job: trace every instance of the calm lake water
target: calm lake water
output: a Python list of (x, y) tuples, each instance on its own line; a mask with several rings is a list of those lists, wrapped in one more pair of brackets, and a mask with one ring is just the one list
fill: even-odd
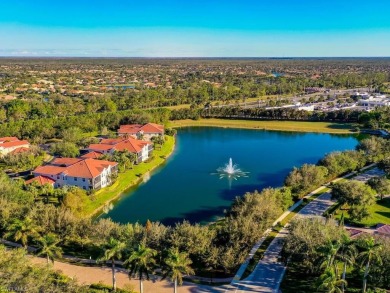
[[(123, 223), (138, 221), (142, 224), (148, 219), (166, 224), (173, 224), (184, 219), (194, 222), (206, 222), (214, 220), (219, 216), (223, 215), (223, 211), (228, 208), (235, 197), (243, 194), (248, 191), (260, 190), (265, 187), (276, 187), (282, 185), (285, 177), (294, 166), (298, 167), (305, 163), (315, 163), (327, 153), (337, 150), (354, 149), (358, 142), (356, 136), (307, 133), (300, 133), (235, 129), (209, 128), (186, 128), (178, 130), (176, 150), (164, 165), (152, 172), (149, 179), (124, 193), (109, 213), (102, 216), (111, 218), (115, 221)], [(243, 170), (249, 172), (248, 177), (243, 177), (230, 181), (226, 178), (220, 179), (218, 175), (213, 175), (217, 168), (222, 166), (228, 162), (229, 158)]]

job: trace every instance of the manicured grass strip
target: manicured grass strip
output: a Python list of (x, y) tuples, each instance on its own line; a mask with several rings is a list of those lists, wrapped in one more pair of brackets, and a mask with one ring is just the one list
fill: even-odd
[(155, 149), (153, 152), (153, 159), (147, 162), (142, 163), (134, 166), (134, 168), (123, 173), (119, 173), (118, 177), (114, 184), (108, 187), (102, 189), (98, 191), (93, 195), (89, 197), (88, 201), (84, 201), (83, 214), (86, 215), (91, 215), (97, 212), (112, 200), (118, 196), (127, 189), (136, 184), (137, 184), (145, 173), (149, 172), (158, 166), (165, 162), (166, 158), (171, 154), (174, 148), (175, 142), (174, 137), (166, 136), (167, 140), (161, 149)]
[(252, 129), (273, 130), (286, 131), (301, 132), (331, 133), (337, 133), (344, 134), (353, 132), (353, 124), (341, 123), (316, 122), (296, 121), (262, 121), (252, 120), (206, 119), (193, 120), (187, 119), (185, 120), (170, 121), (170, 126), (175, 128), (179, 127), (198, 126), (207, 126), (231, 128), (241, 128)]
[(359, 222), (354, 222), (350, 221), (347, 211), (343, 211), (339, 209), (335, 212), (335, 218), (340, 219), (343, 212), (344, 212), (344, 217), (345, 221), (357, 226), (371, 227), (381, 223), (382, 224), (386, 224), (390, 225), (390, 198), (385, 198), (385, 199), (377, 201), (375, 205), (369, 207), (369, 211), (370, 217), (366, 218)]

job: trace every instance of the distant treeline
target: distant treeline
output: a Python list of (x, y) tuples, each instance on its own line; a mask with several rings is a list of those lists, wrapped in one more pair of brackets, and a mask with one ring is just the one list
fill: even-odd
[(250, 119), (269, 120), (285, 120), (308, 121), (321, 121), (353, 123), (359, 123), (363, 127), (372, 129), (383, 128), (389, 128), (390, 124), (390, 108), (385, 108), (370, 112), (364, 112), (353, 110), (343, 110), (324, 112), (316, 111), (312, 112), (290, 108), (267, 109), (263, 108), (255, 108), (245, 109), (238, 107), (213, 107), (215, 108), (203, 109), (181, 109), (171, 111), (170, 119), (173, 120), (189, 119), (210, 118)]
[(146, 110), (130, 110), (100, 113), (93, 113), (75, 116), (63, 117), (44, 118), (33, 120), (21, 120), (0, 124), (0, 136), (17, 136), (22, 138), (26, 138), (36, 141), (53, 138), (61, 138), (62, 130), (74, 127), (80, 128), (83, 132), (88, 133), (98, 132), (104, 128), (110, 129), (114, 131), (122, 124), (131, 123), (145, 123), (151, 121), (164, 124), (171, 120), (210, 118), (245, 119), (274, 120), (313, 121), (322, 121), (352, 123), (359, 123), (360, 127), (372, 129), (385, 128), (390, 128), (390, 108), (385, 108), (370, 112), (363, 112), (348, 110), (344, 110), (325, 112), (311, 112), (289, 108), (269, 109), (259, 108), (245, 109), (238, 107), (213, 107), (215, 108), (204, 109), (194, 108), (188, 109), (172, 110), (161, 108)]

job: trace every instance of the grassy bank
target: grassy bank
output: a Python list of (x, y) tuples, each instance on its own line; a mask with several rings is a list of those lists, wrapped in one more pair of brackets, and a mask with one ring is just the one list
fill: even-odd
[(307, 132), (330, 133), (346, 134), (353, 132), (353, 124), (341, 123), (318, 122), (284, 121), (267, 121), (245, 120), (212, 119), (208, 119), (192, 120), (189, 119), (185, 120), (170, 121), (170, 126), (175, 128), (179, 127), (198, 126), (207, 126), (231, 128), (261, 129), (266, 130), (292, 131), (297, 132)]
[(99, 213), (103, 208), (106, 205), (119, 196), (127, 189), (139, 182), (145, 174), (151, 171), (166, 161), (166, 158), (173, 152), (175, 144), (175, 138), (170, 136), (166, 136), (167, 140), (161, 149), (155, 149), (153, 153), (153, 158), (149, 161), (134, 166), (134, 168), (123, 173), (119, 173), (118, 177), (114, 184), (98, 191), (86, 201), (83, 202), (82, 214), (90, 216)]
[[(374, 226), (378, 224), (389, 224), (390, 226), (390, 198), (386, 198), (382, 200), (378, 200), (375, 204), (375, 205), (368, 207), (370, 216), (366, 218), (359, 222), (353, 222), (351, 223), (358, 226), (362, 226), (369, 227)], [(349, 221), (349, 217), (347, 211), (342, 212), (339, 208), (335, 213), (335, 218), (340, 220), (342, 213), (344, 213), (344, 217), (346, 221)]]

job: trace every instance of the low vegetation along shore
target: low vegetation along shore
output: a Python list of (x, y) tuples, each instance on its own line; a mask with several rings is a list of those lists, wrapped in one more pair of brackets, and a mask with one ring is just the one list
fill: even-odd
[(167, 158), (171, 155), (174, 150), (175, 144), (175, 137), (170, 136), (166, 136), (166, 140), (163, 146), (154, 150), (152, 158), (146, 162), (136, 165), (131, 169), (119, 174), (115, 183), (108, 187), (97, 191), (94, 195), (83, 202), (82, 214), (88, 216), (93, 216), (102, 212), (103, 208), (119, 197), (126, 190), (140, 182), (145, 174), (153, 170), (165, 162)]
[(193, 120), (188, 119), (184, 120), (170, 121), (170, 126), (176, 128), (194, 126), (210, 126), (214, 127), (237, 128), (253, 129), (272, 130), (283, 131), (306, 132), (331, 133), (344, 134), (350, 133), (354, 131), (354, 125), (349, 123), (314, 122), (290, 121), (269, 121), (247, 120), (211, 119), (205, 119)]

